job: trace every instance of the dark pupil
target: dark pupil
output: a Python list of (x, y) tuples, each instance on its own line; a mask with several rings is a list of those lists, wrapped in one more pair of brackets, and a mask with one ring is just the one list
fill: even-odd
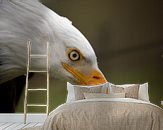
[(74, 59), (76, 56), (77, 58), (77, 54), (73, 54)]

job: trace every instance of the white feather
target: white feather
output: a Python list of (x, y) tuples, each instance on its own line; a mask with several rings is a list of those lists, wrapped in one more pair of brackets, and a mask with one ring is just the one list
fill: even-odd
[[(97, 63), (95, 54), (92, 48), (87, 40), (72, 24), (67, 18), (60, 16), (40, 3), (39, 1), (35, 0), (1, 0), (0, 3), (0, 65), (0, 83), (4, 82), (8, 80), (23, 74), (26, 73), (26, 67), (27, 47), (26, 43), (29, 39), (32, 43), (32, 53), (45, 53), (45, 48), (44, 48), (47, 38), (50, 43), (50, 60), (51, 74), (52, 76), (56, 74), (64, 75), (65, 74), (70, 76), (62, 67), (60, 63), (62, 61), (69, 62), (65, 51), (67, 47), (76, 47), (82, 52), (84, 56), (90, 60), (91, 64), (97, 67)], [(34, 63), (34, 68), (43, 68), (43, 63), (38, 61)]]

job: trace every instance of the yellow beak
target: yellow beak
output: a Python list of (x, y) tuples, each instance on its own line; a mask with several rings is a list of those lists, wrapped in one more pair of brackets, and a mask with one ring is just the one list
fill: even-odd
[(80, 72), (77, 70), (71, 67), (67, 64), (66, 63), (62, 63), (62, 65), (64, 68), (65, 69), (70, 73), (76, 78), (78, 83), (81, 85), (94, 85), (103, 84), (107, 82), (107, 81), (104, 76), (100, 70), (94, 70), (88, 75), (86, 75), (81, 72)]

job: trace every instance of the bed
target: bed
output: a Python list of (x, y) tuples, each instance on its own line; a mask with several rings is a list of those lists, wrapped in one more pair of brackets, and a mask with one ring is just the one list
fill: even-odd
[[(79, 91), (74, 89), (73, 91), (68, 87), (68, 97), (67, 102), (61, 105), (50, 113), (44, 124), (40, 129), (47, 130), (163, 130), (163, 109), (153, 104), (148, 101), (149, 99), (148, 94), (141, 95), (140, 90), (145, 92), (147, 89), (139, 87), (139, 90), (134, 89), (134, 93), (138, 94), (137, 98), (131, 91), (131, 87), (129, 90), (127, 85), (123, 86), (111, 86), (113, 87), (123, 87), (116, 89), (120, 92), (122, 88), (127, 92), (128, 97), (122, 97), (122, 93), (120, 97), (107, 97), (107, 99), (105, 94), (103, 94), (103, 97), (100, 97), (99, 90), (100, 87), (96, 87), (96, 91), (91, 88), (84, 88), (85, 89)], [(87, 94), (86, 98), (78, 100), (78, 98), (84, 98), (81, 96), (85, 96)], [(104, 93), (106, 87), (102, 87)], [(89, 96), (88, 89), (90, 93), (90, 89), (92, 90)], [(144, 98), (145, 101), (139, 98)]]
[(157, 106), (153, 104), (139, 100), (126, 98), (108, 98), (110, 99), (104, 98), (95, 98), (93, 99), (79, 100), (71, 103), (67, 103), (60, 106), (52, 112), (45, 122), (43, 128), (45, 130), (162, 130), (163, 128), (163, 110)]

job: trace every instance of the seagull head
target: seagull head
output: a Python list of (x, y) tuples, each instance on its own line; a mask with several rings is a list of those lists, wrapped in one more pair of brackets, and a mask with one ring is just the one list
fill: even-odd
[[(64, 17), (59, 16), (57, 20), (58, 20), (57, 24), (59, 25), (55, 26), (54, 32), (55, 30), (54, 41), (55, 43), (52, 44), (50, 50), (51, 48), (51, 54), (50, 54), (53, 59), (49, 60), (51, 61), (51, 71), (57, 72), (57, 75), (66, 78), (68, 81), (83, 85), (93, 85), (102, 84), (106, 82), (106, 80), (103, 74), (98, 67), (97, 60), (97, 58), (94, 51), (89, 42), (79, 30), (73, 26), (71, 21)], [(52, 75), (56, 73), (51, 73)]]
[[(87, 85), (91, 85), (102, 84), (106, 82), (105, 77), (99, 69), (97, 63), (97, 59), (95, 53), (87, 39), (84, 36), (78, 29), (73, 26), (71, 21), (66, 18), (59, 15), (48, 8), (42, 4), (37, 0), (19, 0), (15, 1), (5, 1), (1, 4), (0, 13), (1, 17), (0, 28), (0, 49), (1, 47), (0, 60), (1, 63), (0, 68), (0, 83), (4, 82), (26, 73), (27, 49), (26, 41), (29, 40), (32, 42), (32, 53), (37, 54), (43, 51), (42, 45), (46, 43), (44, 39), (41, 38), (45, 36), (48, 37), (49, 45), (49, 56), (50, 76), (62, 79), (67, 79), (67, 81), (74, 82), (78, 84)], [(33, 63), (34, 68), (41, 68), (44, 66), (42, 62), (35, 60)]]

